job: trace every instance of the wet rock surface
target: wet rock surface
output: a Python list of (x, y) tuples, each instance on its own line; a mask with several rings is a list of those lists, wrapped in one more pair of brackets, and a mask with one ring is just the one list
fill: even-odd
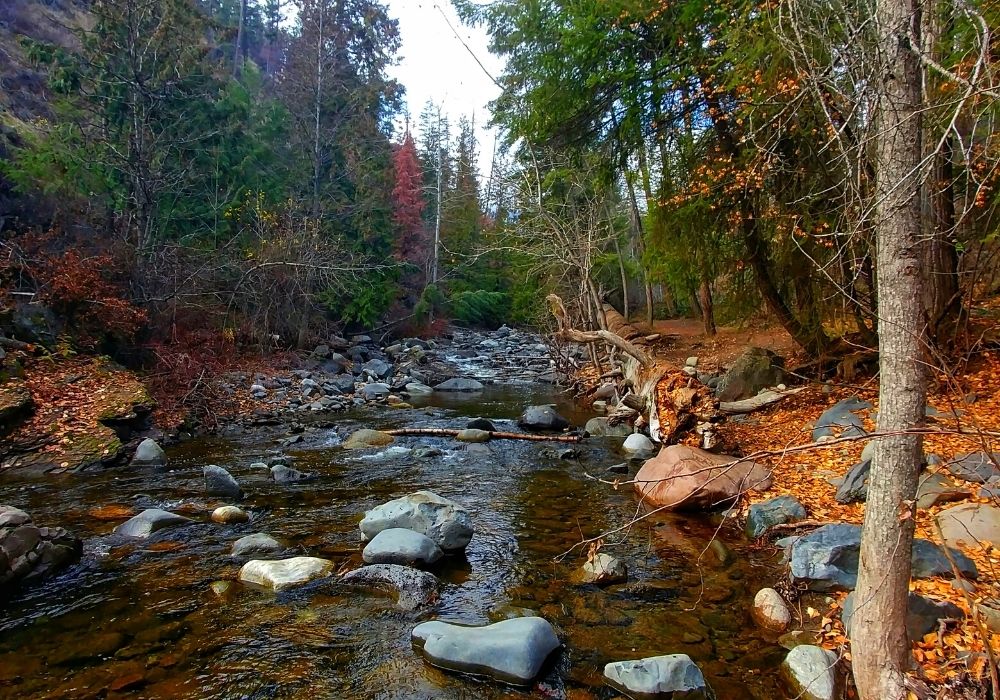
[(391, 591), (397, 595), (396, 606), (402, 610), (411, 611), (430, 605), (436, 600), (439, 588), (438, 579), (432, 574), (398, 564), (381, 563), (365, 566), (350, 572), (341, 577), (341, 581), (351, 585)]
[(0, 505), (0, 596), (18, 586), (39, 581), (56, 573), (79, 560), (82, 550), (82, 541), (64, 528), (37, 526), (26, 512), (12, 506)]
[(473, 528), (470, 514), (461, 504), (428, 491), (419, 491), (386, 503), (365, 513), (359, 527), (365, 537), (371, 539), (384, 530), (392, 528), (403, 528), (417, 532), (429, 538), (445, 551), (464, 549), (473, 537)]
[(625, 692), (638, 694), (642, 697), (663, 697), (707, 700), (711, 695), (701, 670), (687, 654), (671, 654), (635, 660), (608, 663), (604, 669), (604, 675), (610, 685)]
[(480, 627), (469, 627), (438, 621), (427, 622), (415, 627), (412, 633), (412, 642), (432, 664), (454, 671), (477, 674), (484, 674), (505, 682), (521, 685), (529, 684), (538, 674), (549, 655), (561, 645), (550, 623), (539, 617), (519, 617)]
[(363, 560), (369, 564), (397, 564), (411, 566), (426, 566), (437, 562), (443, 555), (441, 548), (427, 536), (409, 529), (399, 528), (389, 528), (380, 531), (367, 543), (363, 551)]
[(268, 588), (275, 591), (279, 591), (303, 585), (317, 579), (329, 576), (333, 571), (333, 562), (318, 557), (294, 557), (281, 560), (250, 560), (244, 564), (239, 573), (239, 579), (244, 582)]

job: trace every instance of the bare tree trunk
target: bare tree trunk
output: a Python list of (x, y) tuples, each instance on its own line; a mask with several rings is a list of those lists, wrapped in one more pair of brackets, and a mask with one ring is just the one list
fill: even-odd
[(710, 337), (716, 336), (717, 330), (714, 315), (714, 306), (710, 282), (707, 278), (703, 277), (699, 287), (698, 295), (701, 308), (705, 334)]
[(243, 60), (245, 60), (243, 53), (243, 48), (245, 24), (247, 7), (247, 0), (241, 0), (240, 5), (239, 21), (234, 53), (233, 78), (237, 77), (241, 74)]
[(854, 677), (862, 700), (903, 700), (906, 696), (905, 673), (911, 662), (906, 627), (914, 506), (922, 446), (920, 436), (904, 433), (920, 424), (924, 416), (927, 381), (925, 366), (920, 181), (921, 141), (921, 85), (919, 61), (904, 38), (919, 33), (920, 0), (876, 0), (876, 16), (879, 41), (875, 76), (879, 79), (876, 160), (877, 267), (880, 281), (877, 296), (880, 336), (880, 396), (878, 431), (891, 435), (876, 439), (862, 537), (852, 639)]
[(321, 106), (323, 71), (323, 37), (325, 6), (320, 3), (319, 10), (317, 41), (316, 82), (315, 97), (315, 114), (313, 154), (314, 161), (313, 186), (313, 215), (318, 218), (320, 207), (321, 146), (320, 142)]
[(622, 286), (623, 304), (623, 315), (627, 321), (630, 315), (629, 302), (629, 293), (627, 276), (622, 255), (621, 247), (616, 236), (614, 240), (615, 251), (617, 256)]

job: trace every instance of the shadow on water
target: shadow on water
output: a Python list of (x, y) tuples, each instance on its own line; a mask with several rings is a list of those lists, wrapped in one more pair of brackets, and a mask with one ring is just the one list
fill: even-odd
[[(290, 452), (298, 468), (318, 474), (316, 481), (292, 485), (274, 485), (265, 471), (250, 467), (286, 435), (276, 426), (233, 439), (203, 438), (170, 449), (169, 470), (118, 469), (102, 473), (29, 480), (6, 475), (0, 485), (0, 501), (26, 509), (42, 524), (66, 526), (87, 540), (82, 564), (8, 602), (0, 618), (0, 697), (299, 698), (423, 698), (616, 697), (601, 681), (604, 663), (667, 653), (687, 653), (700, 664), (721, 698), (780, 698), (772, 672), (781, 660), (780, 648), (750, 625), (747, 612), (753, 593), (776, 575), (736, 534), (722, 532), (735, 556), (723, 564), (706, 546), (716, 529), (713, 521), (661, 515), (633, 525), (626, 536), (609, 536), (604, 549), (627, 562), (630, 582), (604, 589), (569, 584), (569, 574), (586, 560), (580, 540), (625, 525), (638, 511), (633, 495), (586, 478), (621, 460), (610, 443), (595, 439), (582, 445), (579, 460), (561, 460), (551, 444), (491, 441), (485, 454), (441, 438), (400, 438), (397, 446), (436, 445), (446, 453), (426, 460), (405, 455), (379, 459), (342, 450), (338, 438), (358, 427), (463, 426), (468, 417), (488, 417), (508, 430), (526, 403), (553, 403), (578, 425), (588, 418), (551, 389), (528, 385), (495, 385), (478, 394), (435, 396), (411, 410), (370, 409), (338, 417), (334, 426), (307, 430), (303, 442)], [(389, 597), (323, 582), (278, 595), (243, 586), (236, 581), (240, 563), (228, 556), (233, 540), (252, 532), (268, 532), (289, 546), (287, 552), (332, 558), (339, 569), (361, 565), (357, 524), (367, 508), (423, 487), (468, 505), (477, 531), (464, 557), (449, 560), (436, 571), (444, 583), (440, 602), (424, 613), (400, 613)], [(513, 689), (490, 681), (447, 673), (427, 665), (410, 646), (409, 632), (418, 621), (434, 618), (477, 624), (522, 614), (526, 608), (552, 621), (565, 645), (534, 689)], [(109, 534), (116, 522), (96, 520), (87, 511), (110, 504), (175, 509), (199, 521), (195, 525), (159, 532), (146, 542), (124, 541)], [(210, 462), (229, 468), (248, 494), (241, 505), (253, 515), (250, 524), (218, 525), (207, 520), (217, 501), (203, 494), (201, 467)], [(229, 582), (223, 593), (213, 592), (213, 582)]]

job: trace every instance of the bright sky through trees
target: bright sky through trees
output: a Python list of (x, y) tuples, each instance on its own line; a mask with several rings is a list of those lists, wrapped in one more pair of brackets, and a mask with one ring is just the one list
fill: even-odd
[(479, 28), (463, 26), (449, 2), (436, 3), (423, 0), (388, 0), (389, 14), (398, 19), (402, 42), (399, 65), (390, 70), (390, 74), (406, 87), (406, 101), (412, 126), (426, 102), (432, 100), (442, 105), (452, 124), (457, 124), (459, 115), (474, 116), (479, 139), (479, 170), (488, 176), (494, 145), (494, 131), (485, 128), (490, 116), (487, 103), (499, 95), (499, 90), (463, 45), (463, 41), (492, 75), (497, 76), (502, 72), (503, 61), (489, 52), (487, 34)]

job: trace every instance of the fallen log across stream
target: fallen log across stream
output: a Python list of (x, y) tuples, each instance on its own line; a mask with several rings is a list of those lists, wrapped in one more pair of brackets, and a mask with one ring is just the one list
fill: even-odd
[[(542, 435), (493, 431), (487, 431), (491, 439), (510, 439), (543, 442), (547, 441), (567, 443), (578, 443), (583, 439), (578, 435)], [(425, 428), (410, 427), (383, 431), (387, 434), (393, 436), (416, 436), (457, 437), (462, 430), (439, 428)]]

